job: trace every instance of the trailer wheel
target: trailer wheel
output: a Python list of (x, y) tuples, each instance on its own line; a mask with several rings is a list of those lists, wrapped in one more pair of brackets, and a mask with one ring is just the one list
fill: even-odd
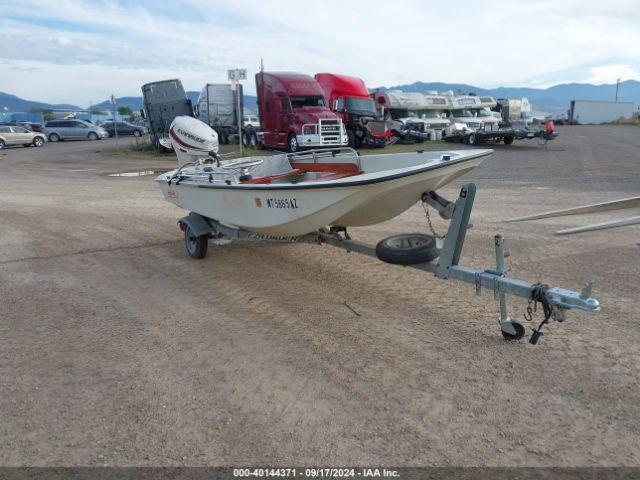
[(167, 150), (160, 142), (160, 137), (156, 138), (155, 146), (158, 153), (163, 154), (167, 152)]
[(356, 140), (354, 132), (350, 130), (347, 130), (347, 137), (348, 139), (347, 146), (351, 148), (355, 148), (356, 146)]
[(521, 339), (525, 335), (526, 331), (524, 326), (519, 322), (515, 321), (510, 321), (516, 332), (515, 334), (508, 333), (503, 330), (501, 330), (504, 339), (508, 341), (512, 341)]
[(249, 145), (251, 149), (257, 149), (258, 147), (258, 140), (257, 135), (255, 131), (251, 131), (249, 135)]
[(246, 132), (242, 132), (242, 140), (243, 146), (248, 148), (250, 143), (250, 135)]
[(185, 224), (184, 229), (184, 235), (185, 247), (187, 252), (190, 257), (197, 259), (201, 259), (205, 257), (207, 252), (208, 246), (208, 235), (204, 235), (196, 236), (188, 225)]
[(514, 137), (504, 137), (504, 139), (503, 140), (505, 145), (511, 145), (513, 143), (514, 139)]
[(439, 253), (436, 244), (435, 238), (430, 235), (412, 233), (392, 236), (384, 239), (377, 244), (376, 249), (376, 256), (382, 261), (393, 264), (404, 265), (409, 265), (428, 262), (438, 257)]
[(477, 138), (475, 133), (471, 133), (467, 138), (467, 143), (472, 146), (477, 145)]
[(298, 151), (299, 151), (299, 146), (298, 141), (296, 135), (292, 133), (289, 137), (288, 142), (288, 146), (289, 152), (294, 153)]

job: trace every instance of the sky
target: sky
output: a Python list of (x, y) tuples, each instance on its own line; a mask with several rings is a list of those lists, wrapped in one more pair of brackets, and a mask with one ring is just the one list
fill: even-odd
[(542, 88), (568, 82), (615, 83), (616, 78), (640, 80), (640, 0), (611, 0), (607, 2), (564, 0), (499, 0), (467, 1), (389, 0), (300, 2), (267, 0), (206, 1), (66, 0), (0, 0), (0, 91), (31, 100), (86, 106), (106, 100), (110, 96), (140, 96), (142, 83), (179, 77), (187, 90), (199, 90), (207, 83), (226, 82), (228, 68), (247, 68), (246, 93), (255, 93), (253, 77), (263, 58), (265, 70), (296, 71), (312, 75), (319, 72), (343, 73), (363, 78), (369, 87), (390, 86), (418, 81), (464, 83), (483, 88), (503, 86)]

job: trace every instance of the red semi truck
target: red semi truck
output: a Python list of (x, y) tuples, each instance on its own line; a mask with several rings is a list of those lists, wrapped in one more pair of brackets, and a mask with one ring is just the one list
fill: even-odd
[(267, 148), (284, 149), (294, 152), (306, 147), (322, 148), (327, 147), (338, 147), (347, 145), (347, 135), (341, 119), (327, 107), (323, 90), (315, 79), (307, 75), (288, 72), (258, 72), (256, 76), (257, 101), (264, 144)]
[(380, 119), (373, 100), (363, 80), (355, 77), (328, 73), (317, 73), (315, 78), (322, 88), (330, 108), (340, 116), (346, 128), (348, 137), (348, 146), (353, 147), (358, 147), (364, 144), (370, 146), (384, 147), (390, 134), (384, 121)]

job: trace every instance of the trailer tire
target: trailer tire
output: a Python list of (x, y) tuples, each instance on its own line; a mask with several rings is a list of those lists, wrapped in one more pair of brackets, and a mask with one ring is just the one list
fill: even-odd
[(298, 142), (297, 137), (294, 133), (291, 133), (288, 138), (288, 148), (289, 152), (294, 153), (299, 151), (300, 149)]
[(249, 135), (250, 134), (246, 132), (242, 132), (242, 142), (244, 147), (248, 148), (250, 143)]
[(513, 143), (514, 139), (514, 137), (504, 137), (503, 141), (505, 145), (511, 145)]
[(167, 150), (160, 142), (160, 137), (157, 137), (156, 140), (156, 151), (161, 154), (163, 154), (167, 152)]
[(249, 135), (249, 145), (251, 149), (257, 149), (258, 147), (258, 140), (257, 135), (255, 131), (251, 131)]
[(356, 146), (356, 138), (354, 132), (350, 130), (347, 130), (347, 140), (348, 138), (347, 146), (351, 148), (355, 148)]
[(415, 233), (397, 235), (386, 238), (379, 242), (376, 246), (376, 256), (382, 261), (393, 264), (402, 265), (409, 265), (428, 262), (438, 257), (439, 252), (436, 246), (436, 238), (430, 235)]
[(467, 138), (467, 143), (472, 146), (478, 145), (477, 144), (477, 137), (475, 133), (471, 133)]
[(196, 236), (191, 229), (188, 224), (185, 224), (184, 231), (185, 248), (189, 256), (196, 259), (201, 259), (205, 257), (207, 252), (209, 236), (208, 234)]

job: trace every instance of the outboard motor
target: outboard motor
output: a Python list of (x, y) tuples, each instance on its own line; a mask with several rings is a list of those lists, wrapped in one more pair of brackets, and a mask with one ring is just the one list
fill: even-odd
[(177, 155), (179, 166), (192, 163), (196, 163), (199, 159), (217, 155), (219, 148), (218, 135), (213, 129), (203, 122), (193, 117), (187, 116), (178, 116), (174, 118), (169, 129), (170, 140)]

